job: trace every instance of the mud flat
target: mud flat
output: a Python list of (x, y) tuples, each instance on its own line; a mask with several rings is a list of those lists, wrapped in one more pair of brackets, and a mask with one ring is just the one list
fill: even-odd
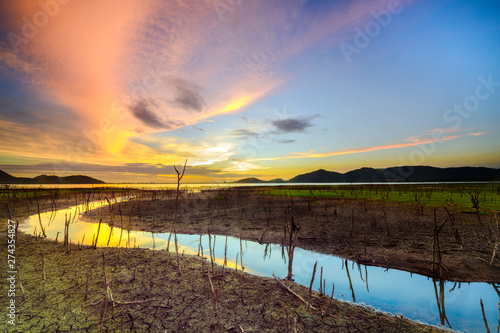
[[(264, 243), (282, 244), (284, 223), (294, 217), (294, 223), (300, 228), (295, 246), (322, 253), (337, 255), (363, 264), (402, 270), (427, 276), (459, 282), (477, 282), (500, 283), (500, 249), (498, 245), (500, 234), (497, 211), (485, 211), (480, 214), (463, 213), (459, 208), (444, 201), (442, 205), (426, 206), (390, 201), (363, 199), (284, 197), (268, 195), (261, 188), (233, 188), (221, 190), (184, 194), (179, 203), (179, 215), (175, 226), (177, 233), (192, 234), (207, 234), (209, 229), (212, 234), (227, 235)], [(157, 232), (173, 232), (175, 202), (173, 193), (160, 195), (153, 191), (143, 193), (132, 200), (93, 210), (83, 216), (84, 220), (91, 222), (103, 221), (108, 224), (134, 230)], [(437, 247), (441, 260), (439, 265)]]
[[(333, 331), (436, 332), (440, 329), (337, 300), (312, 292), (310, 309), (298, 296), (308, 301), (309, 293), (307, 288), (285, 281), (286, 287), (274, 279), (263, 278), (219, 266), (212, 267), (208, 261), (195, 256), (180, 255), (178, 261), (175, 253), (131, 248), (93, 248), (72, 243), (69, 250), (60, 243), (18, 232), (16, 236), (16, 262), (18, 273), (16, 296), (17, 323), (13, 328), (2, 322), (3, 329), (15, 332), (45, 332), (60, 331), (83, 332), (101, 330), (105, 332), (130, 331), (180, 331), (255, 332), (268, 331), (329, 332)], [(2, 209), (2, 219), (5, 228), (8, 217), (21, 220), (34, 212), (32, 207), (21, 199), (9, 200), (8, 209)], [(46, 199), (37, 202), (41, 212), (74, 205), (66, 198)], [(2, 255), (6, 256), (7, 233), (1, 233)], [(2, 284), (2, 303), (7, 300), (7, 286)], [(104, 199), (104, 192), (89, 199)], [(2, 306), (2, 318), (5, 318), (5, 310)], [(158, 219), (151, 228), (157, 228)], [(131, 218), (130, 225), (136, 220)]]

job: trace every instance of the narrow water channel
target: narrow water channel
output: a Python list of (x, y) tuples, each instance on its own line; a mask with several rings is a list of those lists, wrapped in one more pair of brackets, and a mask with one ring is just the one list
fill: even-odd
[[(500, 284), (472, 283), (457, 283), (433, 279), (423, 276), (393, 269), (389, 270), (377, 267), (360, 265), (335, 256), (318, 253), (297, 248), (294, 255), (293, 270), (295, 282), (309, 287), (314, 263), (318, 262), (314, 289), (319, 291), (321, 270), (322, 269), (326, 295), (334, 294), (334, 298), (366, 305), (394, 314), (401, 314), (411, 319), (434, 325), (441, 325), (465, 332), (486, 332), (480, 305), (482, 299), (486, 316), (492, 332), (496, 332), (499, 324), (500, 298)], [(243, 269), (249, 273), (260, 276), (272, 277), (273, 273), (278, 277), (284, 278), (287, 274), (287, 264), (280, 245), (267, 245), (226, 236), (214, 235), (210, 238), (218, 264), (224, 264), (227, 243), (227, 267)], [(88, 205), (83, 204), (54, 212), (42, 213), (40, 218), (48, 238), (62, 241), (65, 219), (70, 218), (69, 237), (73, 244), (81, 243), (90, 245), (97, 234), (98, 224), (79, 221), (80, 214), (86, 210), (95, 208), (108, 203), (101, 202)], [(169, 233), (152, 234), (148, 232), (129, 231), (101, 224), (97, 246), (122, 247), (136, 247), (163, 250), (167, 248)], [(188, 254), (198, 254), (201, 242), (206, 257), (209, 257), (209, 235), (190, 235), (178, 234), (179, 251)], [(36, 213), (20, 224), (19, 229), (27, 233), (40, 233), (39, 217)], [(170, 252), (174, 249), (171, 243)]]

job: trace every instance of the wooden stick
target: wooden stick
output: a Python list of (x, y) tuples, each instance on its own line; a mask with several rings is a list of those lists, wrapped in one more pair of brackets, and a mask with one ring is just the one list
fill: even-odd
[(102, 218), (101, 218), (98, 225), (97, 235), (96, 236), (94, 246), (93, 244), (94, 250), (97, 246), (97, 244), (99, 236), (102, 220)]
[(496, 224), (498, 235), (495, 237), (497, 238), (496, 241), (492, 255), (489, 265), (490, 266), (492, 266), (493, 263), (498, 249), (499, 248), (500, 232), (500, 224), (498, 218), (496, 214), (494, 214), (496, 220)]
[[(295, 296), (304, 303), (307, 304), (309, 303), (301, 297), (301, 296), (296, 293), (282, 282), (280, 279), (276, 278), (276, 277), (273, 273), (273, 278), (283, 287), (288, 291)], [(309, 307), (314, 310), (316, 310), (316, 308), (311, 305)]]
[(320, 275), (320, 295), (323, 295), (323, 287), (322, 289), (323, 283), (322, 283), (323, 281), (323, 266), (321, 266)]
[(485, 325), (486, 331), (488, 333), (490, 333), (490, 331), (488, 323), (485, 315), (483, 301), (482, 303), (482, 299), (480, 299), (480, 303), (482, 312), (483, 320)]
[(211, 278), (211, 276), (209, 272), (208, 275), (207, 273), (210, 284), (212, 292), (213, 293), (215, 293), (213, 285)]
[(310, 284), (309, 291), (309, 300), (307, 308), (309, 309), (311, 306), (311, 300), (312, 286), (314, 281), (316, 270), (317, 265), (317, 261), (316, 261), (313, 268), (313, 272)]

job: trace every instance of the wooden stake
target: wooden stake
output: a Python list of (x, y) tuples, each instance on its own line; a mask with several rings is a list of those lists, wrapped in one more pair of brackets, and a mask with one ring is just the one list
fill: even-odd
[(308, 310), (311, 306), (311, 303), (312, 287), (314, 281), (316, 270), (317, 265), (317, 261), (316, 261), (313, 268), (312, 278), (311, 278), (309, 290), (309, 300), (307, 304), (307, 305)]
[(482, 313), (483, 319), (485, 325), (486, 331), (488, 333), (490, 333), (490, 331), (486, 316), (485, 317), (484, 306), (481, 298), (480, 300), (481, 309)]

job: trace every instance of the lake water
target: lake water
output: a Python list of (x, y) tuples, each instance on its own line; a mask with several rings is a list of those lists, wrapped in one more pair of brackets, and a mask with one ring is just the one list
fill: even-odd
[[(334, 297), (346, 301), (360, 303), (394, 314), (402, 314), (411, 319), (435, 325), (448, 322), (453, 329), (469, 332), (485, 332), (480, 305), (482, 299), (488, 322), (493, 333), (499, 323), (499, 297), (492, 284), (480, 283), (458, 283), (436, 280), (419, 275), (397, 270), (389, 270), (378, 267), (359, 265), (335, 256), (317, 253), (297, 248), (294, 255), (293, 270), (295, 282), (308, 287), (310, 282), (314, 263), (318, 261), (314, 289), (319, 290), (320, 270), (323, 266), (323, 277), (326, 281), (326, 294), (331, 295), (334, 283)], [(225, 246), (227, 241), (227, 266), (231, 268), (243, 267), (246, 272), (260, 276), (271, 277), (273, 273), (277, 276), (283, 278), (287, 276), (287, 264), (280, 245), (265, 245), (232, 237), (216, 235), (211, 237), (217, 264), (223, 265)], [(106, 201), (85, 205), (78, 205), (52, 213), (41, 214), (41, 220), (49, 239), (63, 239), (64, 224), (65, 218), (71, 216), (72, 222), (69, 229), (69, 237), (74, 244), (82, 243), (90, 245), (97, 232), (98, 224), (79, 221), (79, 215), (88, 208), (92, 209), (106, 204)], [(149, 232), (128, 231), (102, 224), (97, 245), (115, 247), (136, 247), (163, 250), (167, 248), (169, 233), (153, 234)], [(188, 254), (198, 254), (200, 242), (200, 235), (188, 235), (178, 234), (179, 251)], [(40, 233), (38, 214), (35, 214), (20, 224), (19, 229), (27, 233)], [(206, 257), (209, 257), (209, 237), (203, 234), (201, 241)], [(170, 251), (175, 251), (171, 236)], [(238, 256), (238, 263), (234, 262)]]
[[(451, 184), (489, 184), (493, 182), (449, 182), (445, 183), (441, 182), (376, 182), (361, 183), (251, 183), (250, 184), (244, 183), (185, 183), (181, 184), (181, 189), (211, 189), (237, 187), (260, 186), (354, 186), (385, 185), (413, 185), (417, 184), (426, 185)], [(5, 184), (11, 188), (33, 188), (48, 189), (55, 188), (59, 189), (68, 188), (118, 188), (141, 189), (157, 190), (168, 189), (175, 189), (177, 184), (140, 183), (139, 183), (108, 183), (104, 184), (9, 184)]]

